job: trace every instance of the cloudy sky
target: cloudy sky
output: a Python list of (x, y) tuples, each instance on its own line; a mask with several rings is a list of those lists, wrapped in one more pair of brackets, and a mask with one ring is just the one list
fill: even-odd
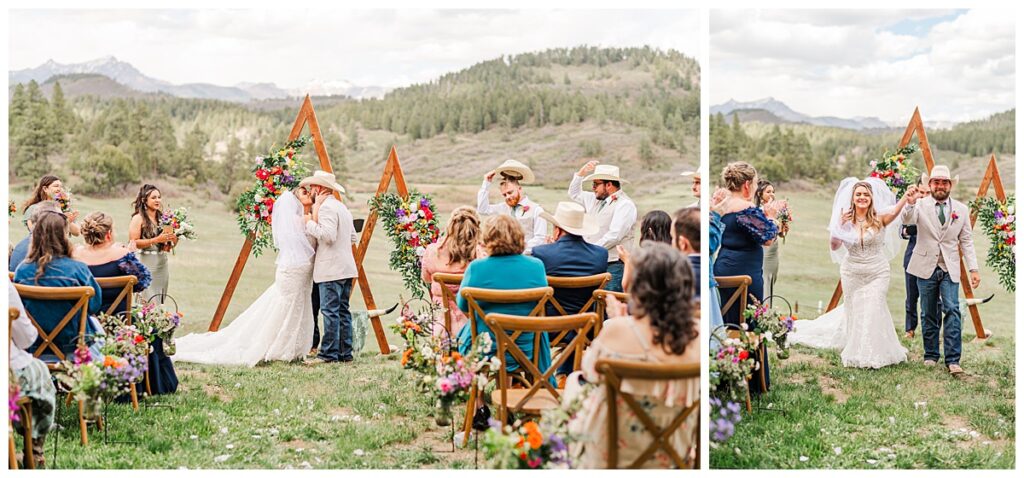
[[(700, 18), (696, 10), (640, 11), (575, 11), (511, 10), (507, 11), (371, 10), (273, 10), (10, 10), (10, 70), (35, 67), (51, 58), (59, 63), (76, 63), (111, 55), (135, 65), (143, 74), (174, 83), (205, 82), (228, 86), (241, 82), (272, 82), (287, 88), (303, 86), (311, 80), (347, 80), (361, 86), (402, 86), (431, 79), (501, 55), (583, 45), (626, 47), (647, 45), (679, 51), (699, 58)], [(38, 41), (39, 31), (46, 31), (47, 41)]]
[(772, 96), (799, 112), (815, 116), (874, 116), (895, 124), (905, 123), (918, 104), (926, 122), (974, 120), (1015, 106), (1015, 17), (1012, 11), (986, 10), (908, 11), (886, 10), (711, 10), (710, 68), (712, 76), (707, 83), (713, 106), (734, 99), (745, 102)]

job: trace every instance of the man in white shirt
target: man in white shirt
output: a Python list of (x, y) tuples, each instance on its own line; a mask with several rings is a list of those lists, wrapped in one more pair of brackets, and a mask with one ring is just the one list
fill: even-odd
[[(523, 191), (521, 183), (528, 183), (534, 181), (534, 174), (526, 165), (514, 160), (508, 160), (500, 166), (486, 174), (478, 196), (477, 213), (483, 215), (506, 214), (517, 220), (523, 230), (526, 243), (525, 254), (530, 254), (535, 246), (546, 244), (547, 224), (540, 215), (543, 209), (536, 203), (530, 200)], [(500, 184), (500, 190), (504, 203), (492, 205), (489, 201), (490, 185), (494, 178), (500, 175), (501, 179)]]
[[(585, 207), (586, 213), (596, 217), (599, 228), (595, 234), (583, 236), (586, 241), (603, 247), (609, 251), (608, 272), (613, 275), (606, 288), (611, 291), (622, 292), (622, 278), (624, 270), (624, 264), (615, 248), (621, 244), (628, 249), (632, 246), (634, 233), (633, 228), (637, 220), (637, 209), (635, 204), (621, 188), (621, 184), (626, 181), (620, 177), (619, 168), (611, 165), (598, 164), (598, 161), (588, 161), (574, 176), (569, 186), (569, 198)], [(587, 181), (592, 181), (592, 192), (583, 192), (583, 184)]]
[(701, 190), (700, 192), (701, 184), (701, 173), (699, 169), (692, 171), (687, 171), (680, 174), (682, 176), (692, 176), (691, 191), (695, 198), (695, 202), (686, 207), (695, 207), (699, 208), (700, 206)]

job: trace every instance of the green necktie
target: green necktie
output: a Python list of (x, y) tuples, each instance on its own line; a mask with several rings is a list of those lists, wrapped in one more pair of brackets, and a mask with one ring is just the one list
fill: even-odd
[(944, 203), (940, 203), (938, 204), (939, 208), (939, 220), (941, 225), (945, 225), (946, 219), (945, 213), (944, 212), (944, 208), (945, 204)]

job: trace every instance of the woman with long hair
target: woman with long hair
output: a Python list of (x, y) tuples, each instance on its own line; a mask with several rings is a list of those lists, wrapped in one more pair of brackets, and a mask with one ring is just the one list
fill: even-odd
[[(463, 274), (472, 260), (488, 256), (481, 243), (480, 217), (472, 207), (462, 206), (452, 211), (444, 235), (437, 241), (427, 247), (422, 257), (422, 278), (430, 287), (432, 301), (451, 310), (452, 322), (452, 330), (445, 332), (443, 323), (436, 324), (433, 331), (435, 335), (445, 335), (450, 336), (458, 332), (467, 321), (465, 314), (458, 308), (453, 300), (444, 305), (441, 286), (433, 281), (433, 273)], [(458, 285), (449, 287), (456, 298), (458, 295)]]
[[(763, 272), (764, 296), (767, 297), (774, 295), (774, 288), (778, 275), (780, 263), (779, 247), (780, 241), (776, 240), (770, 245), (764, 247)], [(771, 182), (765, 179), (758, 180), (758, 182), (754, 197), (754, 204), (763, 210), (767, 205), (775, 203), (775, 187)], [(779, 235), (784, 236), (787, 231), (776, 220), (776, 225), (779, 229)], [(772, 304), (773, 300), (769, 299), (769, 304)]]
[(671, 230), (672, 220), (670, 216), (667, 212), (660, 210), (653, 210), (644, 215), (641, 221), (640, 230), (640, 245), (643, 246), (654, 242), (672, 244)]
[(150, 286), (142, 292), (144, 300), (148, 300), (154, 296), (161, 296), (159, 303), (163, 303), (163, 294), (167, 294), (169, 283), (168, 253), (177, 243), (177, 238), (173, 232), (164, 233), (160, 231), (159, 223), (162, 213), (161, 209), (162, 203), (161, 192), (156, 186), (149, 184), (144, 184), (140, 189), (136, 198), (132, 204), (133, 212), (129, 226), (129, 239), (139, 252), (141, 262), (149, 269), (152, 279)]
[[(22, 222), (28, 229), (31, 234), (33, 225), (32, 216), (38, 204), (44, 201), (53, 201), (57, 195), (65, 193), (62, 181), (56, 175), (45, 175), (39, 180), (30, 197), (22, 206), (23, 215)], [(71, 211), (67, 216), (69, 223), (69, 233), (74, 236), (80, 236), (80, 227), (76, 222), (78, 211)]]

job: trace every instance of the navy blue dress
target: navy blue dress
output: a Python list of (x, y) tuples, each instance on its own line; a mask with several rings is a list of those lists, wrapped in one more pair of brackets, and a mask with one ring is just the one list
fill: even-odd
[[(178, 381), (171, 359), (164, 353), (162, 340), (158, 338), (151, 344), (152, 350), (148, 357), (148, 362), (150, 385), (150, 390), (154, 395), (174, 393), (178, 386)], [(151, 285), (151, 275), (146, 266), (140, 262), (134, 253), (129, 253), (119, 259), (103, 264), (87, 266), (95, 277), (114, 277), (128, 275), (135, 275), (139, 281), (132, 290), (136, 293), (142, 292)], [(101, 310), (105, 312), (121, 292), (120, 287), (111, 289), (102, 289), (102, 295), (103, 301)], [(116, 309), (114, 313), (127, 312), (127, 304), (123, 302)], [(128, 396), (120, 397), (119, 401), (126, 401)]]
[[(714, 264), (714, 276), (734, 276), (747, 275), (753, 280), (747, 291), (759, 300), (763, 300), (763, 244), (775, 238), (778, 232), (774, 223), (766, 217), (761, 209), (752, 207), (722, 216), (721, 221), (725, 227), (718, 256)], [(737, 302), (723, 313), (723, 321), (727, 324), (739, 325), (742, 313)], [(736, 288), (719, 288), (723, 302), (729, 301)], [(761, 391), (760, 374), (754, 373), (751, 390), (757, 392)], [(762, 388), (767, 389), (770, 384), (768, 364), (764, 363), (766, 381)]]

